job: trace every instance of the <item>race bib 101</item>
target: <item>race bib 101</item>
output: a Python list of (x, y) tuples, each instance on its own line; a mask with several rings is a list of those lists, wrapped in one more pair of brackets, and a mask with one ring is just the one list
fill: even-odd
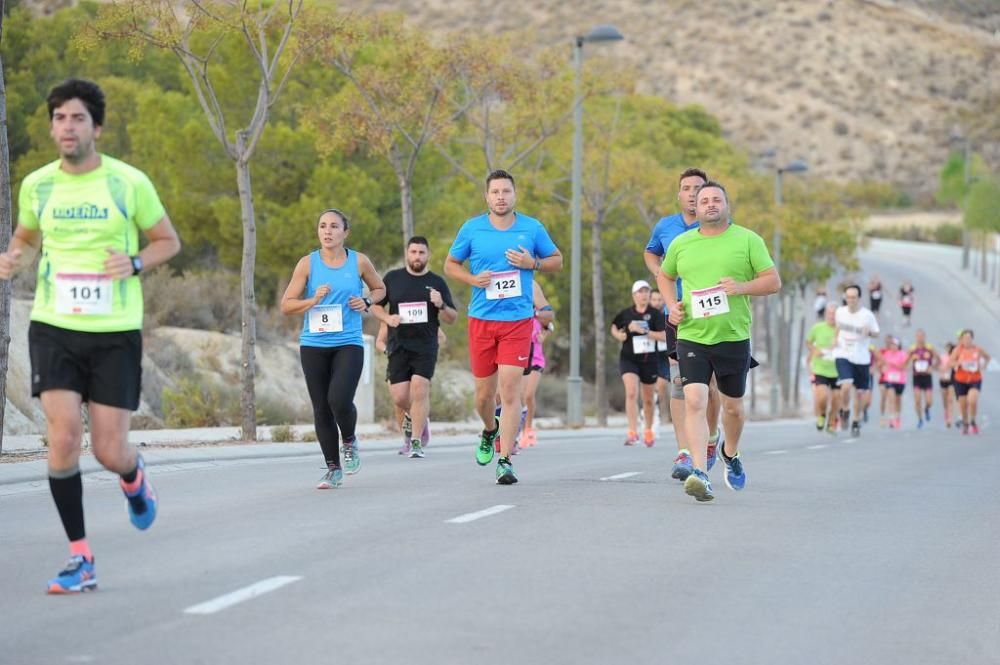
[(520, 296), (522, 292), (520, 270), (505, 271), (492, 273), (490, 284), (486, 288), (486, 297), (490, 300), (496, 300)]
[(723, 286), (719, 285), (711, 288), (696, 290), (691, 290), (692, 318), (704, 318), (724, 314), (729, 312), (728, 298)]
[(55, 278), (56, 294), (56, 310), (57, 314), (82, 315), (109, 315), (112, 311), (112, 279), (109, 275), (82, 273), (78, 274), (66, 273), (57, 273)]
[(340, 304), (316, 306), (309, 310), (308, 320), (310, 333), (319, 333), (340, 332), (343, 330), (342, 307)]
[(416, 324), (428, 322), (428, 303), (424, 301), (416, 302), (399, 303), (398, 307), (398, 311), (400, 319), (400, 324)]

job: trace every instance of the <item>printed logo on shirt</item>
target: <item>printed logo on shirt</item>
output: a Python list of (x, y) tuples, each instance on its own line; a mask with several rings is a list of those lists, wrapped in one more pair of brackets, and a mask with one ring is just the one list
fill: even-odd
[(108, 219), (109, 215), (109, 210), (106, 206), (102, 208), (90, 203), (84, 203), (79, 205), (73, 206), (54, 207), (52, 213), (54, 219), (76, 219), (81, 220), (104, 219)]

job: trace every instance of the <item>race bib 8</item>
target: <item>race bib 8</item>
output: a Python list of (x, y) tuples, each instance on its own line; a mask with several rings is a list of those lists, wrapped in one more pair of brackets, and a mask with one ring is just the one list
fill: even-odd
[(56, 294), (56, 310), (57, 314), (82, 315), (107, 315), (112, 313), (112, 278), (106, 274), (72, 273), (57, 273), (55, 278)]
[(728, 298), (722, 285), (709, 288), (697, 290), (691, 290), (692, 318), (702, 318), (720, 315), (729, 312)]
[(424, 301), (419, 302), (414, 302), (400, 303), (398, 307), (399, 315), (401, 324), (416, 324), (428, 322), (428, 303)]
[(656, 351), (656, 342), (647, 335), (641, 335), (632, 337), (632, 342), (633, 354), (638, 355), (652, 353)]
[(316, 306), (309, 310), (308, 320), (309, 324), (309, 332), (314, 333), (340, 332), (343, 330), (342, 307), (339, 303), (331, 305)]
[(520, 270), (505, 271), (492, 273), (490, 284), (486, 288), (486, 297), (490, 300), (496, 300), (520, 296), (522, 293)]

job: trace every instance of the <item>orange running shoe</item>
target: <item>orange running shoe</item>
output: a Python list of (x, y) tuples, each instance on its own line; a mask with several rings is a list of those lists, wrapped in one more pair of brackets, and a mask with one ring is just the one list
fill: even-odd
[(646, 429), (644, 432), (644, 443), (647, 448), (654, 446), (655, 440), (655, 435), (652, 429)]
[(537, 441), (536, 430), (533, 428), (525, 428), (522, 436), (521, 447), (531, 447), (536, 445)]

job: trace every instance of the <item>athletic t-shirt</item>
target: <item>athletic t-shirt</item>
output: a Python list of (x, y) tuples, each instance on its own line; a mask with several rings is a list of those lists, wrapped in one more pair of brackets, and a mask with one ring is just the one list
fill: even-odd
[(389, 314), (401, 314), (400, 326), (388, 328), (387, 353), (391, 354), (401, 348), (420, 353), (437, 351), (438, 345), (439, 309), (430, 302), (429, 289), (433, 288), (440, 292), (444, 305), (454, 308), (452, 296), (447, 285), (442, 277), (430, 271), (422, 275), (413, 275), (404, 268), (400, 268), (388, 272), (383, 279), (387, 295), (378, 303), (386, 308)]
[(833, 356), (833, 350), (836, 328), (821, 320), (813, 325), (807, 335), (807, 341), (811, 342), (817, 349), (821, 351), (821, 355), (814, 358), (811, 362), (811, 369), (814, 375), (831, 378), (836, 378), (838, 374)]
[(934, 347), (929, 344), (922, 346), (918, 346), (915, 344), (909, 348), (909, 355), (913, 360), (913, 375), (929, 375), (933, 368), (932, 364), (934, 356)]
[(881, 332), (876, 318), (870, 309), (861, 307), (853, 314), (845, 304), (837, 309), (835, 317), (837, 330), (836, 345), (834, 351), (834, 358), (843, 358), (854, 364), (861, 365), (871, 364), (870, 337), (863, 334), (862, 329), (866, 328), (876, 336)]
[(955, 380), (961, 383), (974, 383), (982, 380), (982, 358), (979, 346), (968, 347), (960, 346), (955, 365)]
[(30, 173), (23, 181), (19, 196), (19, 224), (27, 229), (41, 231), (42, 241), (36, 289), (31, 319), (64, 329), (87, 332), (114, 332), (142, 329), (143, 299), (140, 281), (137, 276), (113, 280), (105, 275), (104, 262), (108, 257), (108, 248), (133, 256), (139, 252), (139, 230), (148, 230), (164, 218), (165, 210), (151, 182), (142, 171), (101, 153), (101, 166), (84, 174), (70, 174), (61, 170), (59, 160)]
[[(661, 258), (665, 256), (672, 241), (686, 231), (699, 228), (700, 224), (696, 219), (690, 227), (686, 224), (683, 214), (678, 213), (660, 219), (654, 227), (649, 241), (645, 249)], [(682, 280), (678, 279), (676, 283), (676, 295), (677, 299), (682, 299)]]
[(469, 269), (473, 276), (487, 270), (494, 274), (489, 288), (472, 287), (472, 297), (468, 309), (468, 316), (482, 320), (503, 321), (519, 321), (531, 318), (534, 314), (533, 293), (533, 271), (515, 268), (506, 259), (506, 250), (523, 248), (539, 259), (552, 256), (558, 249), (543, 225), (537, 220), (516, 212), (514, 222), (507, 230), (496, 229), (490, 222), (488, 213), (467, 220), (460, 229), (448, 254), (458, 262), (470, 261)]
[(644, 312), (640, 312), (633, 306), (623, 310), (616, 315), (612, 323), (618, 328), (626, 332), (627, 338), (622, 344), (620, 352), (620, 358), (640, 362), (656, 363), (658, 355), (655, 340), (651, 340), (648, 335), (636, 333), (627, 328), (632, 321), (645, 321), (648, 325), (650, 331), (665, 331), (665, 319), (662, 312), (648, 306)]
[(886, 383), (893, 384), (906, 384), (905, 365), (909, 354), (905, 351), (901, 349), (891, 349), (885, 348), (880, 350), (880, 354), (883, 362), (881, 373), (881, 380)]
[(706, 295), (698, 293), (703, 305), (706, 298), (727, 302), (729, 311), (700, 317), (693, 316), (692, 291), (699, 291), (717, 286), (721, 277), (729, 277), (738, 282), (750, 281), (762, 272), (774, 266), (763, 239), (753, 231), (731, 223), (723, 233), (713, 236), (704, 235), (700, 229), (683, 233), (670, 244), (662, 266), (663, 271), (667, 276), (683, 278), (683, 300), (685, 316), (678, 327), (677, 339), (708, 345), (724, 342), (743, 341), (750, 339), (752, 317), (750, 306), (750, 296), (742, 295), (721, 296), (717, 293)]

